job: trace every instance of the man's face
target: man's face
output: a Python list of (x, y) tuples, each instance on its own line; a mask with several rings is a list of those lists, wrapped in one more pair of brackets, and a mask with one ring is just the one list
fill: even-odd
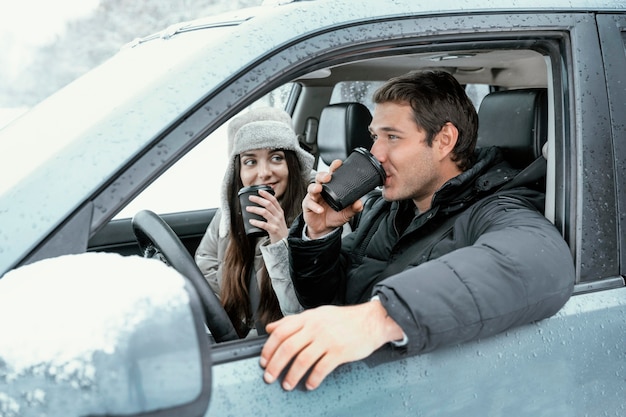
[(371, 149), (372, 154), (380, 161), (386, 173), (387, 177), (383, 187), (383, 197), (390, 201), (412, 199), (420, 211), (424, 211), (430, 207), (433, 194), (443, 183), (441, 171), (441, 159), (435, 148), (427, 145), (426, 140), (426, 133), (423, 129), (419, 128), (414, 120), (411, 106), (407, 103), (398, 103), (388, 102), (377, 104), (373, 116), (369, 129), (374, 139), (374, 143)]

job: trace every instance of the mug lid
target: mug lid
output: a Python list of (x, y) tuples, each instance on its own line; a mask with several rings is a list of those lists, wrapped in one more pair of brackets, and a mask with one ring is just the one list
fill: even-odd
[(254, 185), (248, 186), (241, 188), (238, 192), (238, 196), (242, 195), (243, 194), (255, 191), (264, 190), (274, 195), (274, 191), (271, 186), (265, 184), (262, 184), (258, 185)]
[(386, 174), (382, 165), (375, 157), (370, 151), (365, 148), (361, 147), (356, 147), (358, 148), (354, 148), (352, 152), (357, 152), (363, 155), (369, 159), (369, 160), (378, 172), (381, 178), (383, 183), (385, 182), (386, 178)]

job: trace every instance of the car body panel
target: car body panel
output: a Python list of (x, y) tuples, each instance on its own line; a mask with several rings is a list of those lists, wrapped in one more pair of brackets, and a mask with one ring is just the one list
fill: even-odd
[(606, 294), (594, 293), (576, 296), (554, 317), (535, 324), (521, 327), (491, 338), (439, 350), (417, 357), (369, 366), (377, 360), (376, 354), (367, 361), (345, 365), (330, 375), (317, 390), (309, 392), (299, 387), (293, 392), (285, 392), (276, 384), (269, 386), (258, 385), (263, 371), (258, 364), (258, 357), (228, 363), (214, 364), (213, 375), (214, 386), (207, 416), (229, 415), (236, 408), (238, 415), (273, 416), (280, 415), (319, 416), (367, 415), (372, 416), (497, 416), (501, 415), (540, 416), (573, 416), (598, 415), (600, 409), (607, 415), (620, 415), (626, 412), (626, 347), (623, 342), (626, 331), (626, 287)]

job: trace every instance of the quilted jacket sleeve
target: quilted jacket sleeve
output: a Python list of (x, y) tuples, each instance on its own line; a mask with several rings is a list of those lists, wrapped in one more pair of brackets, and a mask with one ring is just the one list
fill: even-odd
[(341, 254), (341, 234), (340, 229), (323, 238), (305, 242), (302, 238), (304, 223), (301, 214), (291, 227), (288, 239), (291, 274), (294, 287), (301, 305), (305, 308), (311, 308), (326, 304), (339, 304), (342, 298), (345, 269), (345, 263)]
[(575, 274), (572, 257), (567, 244), (553, 225), (521, 199), (505, 195), (492, 199), (486, 204), (479, 205), (467, 216), (460, 218), (454, 226), (456, 233), (466, 233), (465, 238), (474, 243), (387, 278), (374, 286), (374, 293), (379, 295), (390, 316), (402, 327), (408, 337), (407, 354), (413, 354), (430, 351), (440, 346), (454, 344), (499, 333), (511, 327), (543, 319), (556, 313), (570, 297), (573, 289)]

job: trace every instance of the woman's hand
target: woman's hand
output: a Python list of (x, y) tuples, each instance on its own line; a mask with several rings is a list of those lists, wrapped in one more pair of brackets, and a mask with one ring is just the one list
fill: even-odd
[(259, 196), (249, 196), (251, 201), (262, 207), (249, 206), (245, 209), (249, 212), (257, 214), (265, 218), (265, 222), (253, 219), (249, 220), (251, 224), (268, 232), (271, 243), (275, 243), (286, 237), (289, 230), (285, 219), (284, 212), (280, 204), (274, 195), (264, 190), (259, 190)]

